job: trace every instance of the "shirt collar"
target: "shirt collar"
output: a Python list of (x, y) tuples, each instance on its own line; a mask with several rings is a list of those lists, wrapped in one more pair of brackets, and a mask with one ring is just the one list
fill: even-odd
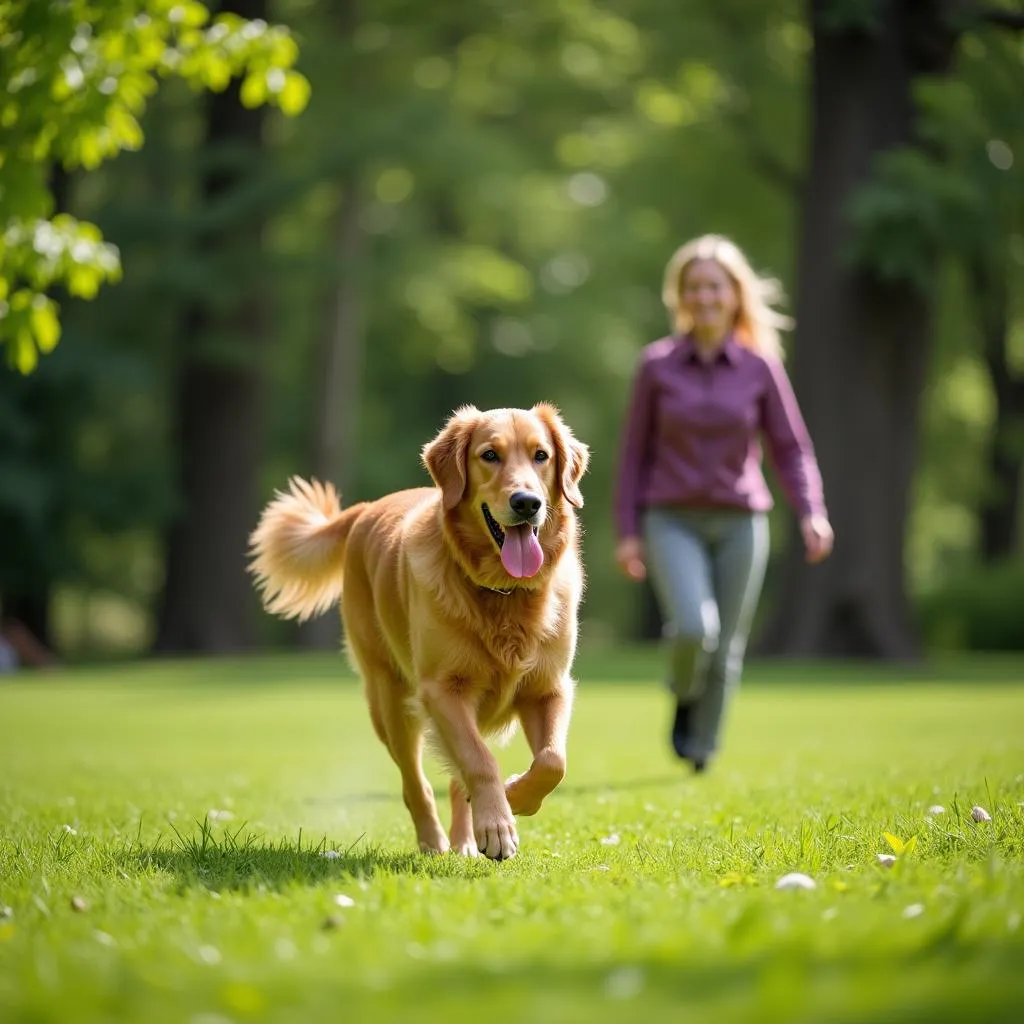
[[(730, 334), (716, 354), (712, 362), (717, 363), (723, 362), (731, 366), (735, 366), (738, 360), (740, 347), (734, 336)], [(692, 335), (688, 334), (679, 338), (679, 350), (684, 361), (688, 363), (695, 363), (699, 361), (699, 356)]]

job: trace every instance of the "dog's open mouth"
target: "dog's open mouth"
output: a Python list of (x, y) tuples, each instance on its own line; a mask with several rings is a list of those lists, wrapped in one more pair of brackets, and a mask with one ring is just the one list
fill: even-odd
[(487, 505), (483, 503), (482, 508), (485, 521), (489, 531), (500, 551), (502, 563), (506, 571), (514, 578), (532, 577), (539, 571), (543, 563), (544, 555), (538, 539), (538, 528), (526, 522), (504, 527), (493, 517)]

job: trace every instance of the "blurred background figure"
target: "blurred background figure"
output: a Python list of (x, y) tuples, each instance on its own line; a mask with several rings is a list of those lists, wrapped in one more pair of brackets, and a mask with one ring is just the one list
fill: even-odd
[(53, 654), (20, 621), (0, 616), (0, 674), (12, 673), (22, 668), (44, 668), (56, 665), (57, 661)]
[(615, 509), (619, 538), (615, 556), (626, 577), (641, 582), (650, 571), (664, 618), (670, 648), (668, 686), (676, 701), (671, 737), (675, 753), (702, 773), (718, 745), (726, 702), (739, 681), (751, 622), (759, 599), (769, 552), (768, 512), (774, 503), (761, 469), (761, 442), (764, 438), (791, 505), (797, 513), (808, 562), (817, 563), (829, 555), (833, 542), (815, 453), (781, 361), (780, 327), (789, 325), (770, 305), (781, 297), (776, 281), (759, 278), (740, 249), (727, 238), (708, 234), (680, 246), (667, 265), (662, 295), (674, 333), (646, 346), (641, 353), (620, 450)]
[[(1006, 4), (982, 4), (951, 20), (948, 0), (895, 0), (877, 7), (870, 32), (842, 0), (758, 5), (731, 0), (491, 5), (333, 0), (233, 0), (209, 6), (209, 18), (233, 12), (249, 24), (187, 36), (203, 5), (188, 4), (188, 26), (153, 4), (146, 31), (166, 46), (137, 45), (137, 3), (87, 0), (73, 5), (15, 3), (7, 16), (4, 151), (0, 185), (0, 601), (60, 660), (295, 648), (338, 650), (340, 627), (334, 612), (299, 628), (259, 614), (244, 548), (262, 502), (294, 472), (333, 481), (349, 503), (427, 481), (417, 454), (453, 407), (556, 404), (593, 451), (583, 511), (588, 579), (581, 640), (594, 648), (659, 639), (662, 619), (652, 586), (624, 579), (615, 564), (614, 473), (638, 353), (665, 329), (658, 281), (679, 240), (715, 231), (741, 241), (753, 267), (771, 267), (792, 299), (785, 366), (817, 453), (839, 546), (824, 564), (809, 567), (799, 526), (767, 473), (774, 498), (764, 591), (751, 625), (750, 655), (911, 659), (936, 649), (1024, 647), (1021, 471), (1024, 431), (1024, 123), (1020, 20)], [(206, 50), (194, 59), (174, 52), (182, 34)]]

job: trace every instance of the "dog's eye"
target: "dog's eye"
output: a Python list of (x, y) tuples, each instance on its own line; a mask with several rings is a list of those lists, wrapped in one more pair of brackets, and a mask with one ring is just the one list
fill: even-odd
[(481, 459), (486, 462), (495, 463), (501, 461), (496, 451), (489, 449), (482, 453)]
[(550, 456), (546, 451), (542, 450), (538, 450), (534, 457), (534, 461), (538, 463), (542, 463), (547, 461)]

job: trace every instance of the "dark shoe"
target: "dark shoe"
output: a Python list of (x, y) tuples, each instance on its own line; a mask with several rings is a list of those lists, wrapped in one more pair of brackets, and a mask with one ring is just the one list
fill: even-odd
[(707, 768), (707, 761), (703, 758), (696, 758), (692, 760), (693, 770), (695, 774), (703, 774)]
[(672, 745), (678, 757), (686, 759), (686, 746), (689, 738), (692, 713), (692, 704), (680, 702), (677, 705), (672, 730)]

